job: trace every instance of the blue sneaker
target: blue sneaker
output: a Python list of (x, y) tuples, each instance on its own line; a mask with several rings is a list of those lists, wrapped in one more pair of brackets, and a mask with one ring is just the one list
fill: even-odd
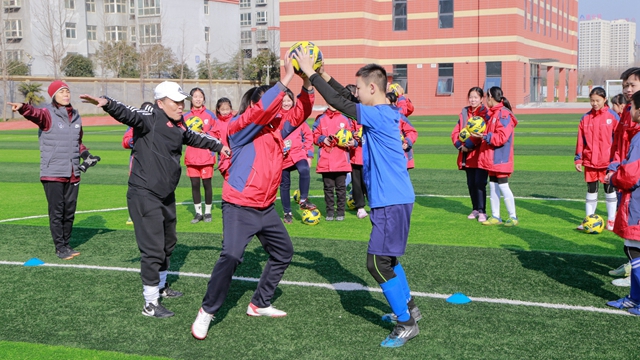
[(632, 308), (628, 309), (628, 312), (631, 314), (638, 316), (640, 316), (640, 305), (639, 305)]
[(394, 328), (387, 338), (379, 345), (383, 347), (394, 348), (403, 346), (407, 341), (415, 337), (419, 334), (419, 330), (417, 322), (413, 321), (412, 325), (400, 323), (396, 324)]
[(625, 296), (625, 297), (618, 300), (613, 301), (609, 301), (606, 305), (612, 307), (620, 309), (634, 309), (639, 313), (633, 313), (636, 315), (640, 315), (640, 308), (638, 309), (637, 310), (638, 305), (639, 304), (628, 296)]

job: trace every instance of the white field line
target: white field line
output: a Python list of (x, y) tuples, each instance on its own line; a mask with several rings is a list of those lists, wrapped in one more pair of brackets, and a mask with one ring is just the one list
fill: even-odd
[[(590, 306), (579, 306), (563, 304), (544, 303), (505, 299), (497, 298), (475, 297), (469, 297), (472, 301), (490, 303), (509, 305), (538, 307), (550, 309), (571, 310), (610, 314), (621, 315), (632, 315), (625, 311), (606, 308), (598, 308)], [(282, 280), (279, 284), (287, 285), (322, 288), (337, 291), (364, 291), (381, 293), (382, 289), (368, 287), (360, 284), (347, 282), (330, 284), (326, 283), (314, 283)], [(62, 264), (46, 263), (39, 266), (50, 267), (84, 269), (110, 271), (117, 271), (138, 273), (141, 271), (135, 268), (111, 267), (75, 264)], [(440, 299), (446, 299), (452, 294), (441, 294), (412, 291), (412, 296)], [(204, 274), (198, 273), (169, 271), (168, 274), (173, 275), (209, 279), (211, 274)], [(257, 278), (242, 277), (234, 276), (232, 280), (250, 282), (259, 282)], [(25, 264), (21, 262), (0, 261), (0, 265), (7, 265), (22, 266)]]
[[(569, 201), (569, 202), (586, 201), (583, 199), (575, 199), (553, 198), (524, 197), (523, 197), (515, 197), (516, 199), (527, 200), (556, 201)], [(117, 211), (127, 210), (127, 207), (120, 207), (116, 208), (112, 208), (80, 211), (76, 211), (76, 214), (80, 214), (95, 213)], [(38, 215), (16, 218), (0, 219), (0, 223), (10, 222), (42, 218), (46, 218), (49, 216), (45, 214), (46, 215)], [(423, 194), (416, 194), (416, 197), (452, 198), (465, 198), (469, 195), (445, 195)], [(191, 201), (182, 202), (176, 203), (176, 205), (189, 205), (194, 203)], [(309, 196), (309, 198), (323, 198), (323, 195), (316, 195), (314, 196)], [(221, 203), (221, 200), (214, 200), (213, 203)], [(603, 204), (606, 200), (599, 200)]]

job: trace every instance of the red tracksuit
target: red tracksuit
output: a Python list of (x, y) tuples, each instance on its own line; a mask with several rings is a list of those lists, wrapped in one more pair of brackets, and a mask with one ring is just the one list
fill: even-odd
[(398, 97), (396, 104), (399, 109), (399, 112), (405, 116), (410, 116), (414, 111), (414, 107), (412, 103), (409, 98), (404, 96), (405, 95), (402, 95)]
[[(635, 126), (627, 128), (626, 138), (630, 139), (629, 150), (627, 155), (620, 165), (616, 165), (613, 171), (617, 169), (611, 178), (611, 184), (621, 191), (622, 193), (614, 226), (614, 232), (623, 239), (640, 241), (640, 188), (638, 185), (640, 181), (640, 136), (635, 136), (640, 130), (639, 126)], [(640, 247), (640, 243), (636, 246)]]
[[(214, 165), (216, 162), (216, 158), (210, 150), (191, 147), (188, 145), (185, 151), (184, 164), (187, 166), (195, 166)], [(214, 132), (212, 131), (215, 126), (216, 118), (214, 113), (202, 106), (200, 109), (196, 109), (192, 108), (188, 113), (184, 114), (185, 121), (193, 117), (199, 117), (203, 122), (203, 127), (202, 132), (215, 137)]]
[(466, 152), (459, 151), (457, 159), (457, 164), (459, 169), (468, 168), (478, 168), (479, 150), (479, 146), (482, 141), (480, 138), (469, 137), (463, 144), (459, 139), (459, 134), (462, 129), (466, 128), (468, 120), (469, 119), (476, 116), (483, 117), (487, 122), (489, 119), (487, 108), (483, 105), (479, 105), (476, 109), (472, 109), (470, 106), (464, 107), (459, 115), (459, 119), (451, 134), (452, 143), (457, 150), (463, 145), (470, 151)]
[[(287, 136), (283, 136), (285, 142), (290, 142), (288, 154), (284, 159), (282, 169), (288, 168), (292, 166), (300, 160), (305, 160), (313, 157), (313, 139), (309, 127), (304, 125), (299, 127), (300, 131), (290, 131), (291, 128), (297, 126), (292, 124), (299, 124), (305, 121), (311, 114), (315, 97), (314, 93), (309, 93), (303, 90), (297, 98), (295, 105), (290, 110), (281, 110), (278, 116), (282, 119), (280, 123), (279, 130), (285, 130), (289, 129)], [(311, 147), (311, 154), (307, 151)]]
[(610, 157), (611, 163), (608, 169), (612, 169), (619, 164), (623, 160), (624, 160), (628, 152), (630, 140), (627, 129), (638, 127), (639, 125), (631, 121), (631, 103), (625, 107), (618, 125), (615, 130), (612, 144)]
[(413, 169), (414, 167), (413, 146), (418, 137), (418, 133), (406, 116), (401, 116), (399, 123), (399, 126), (401, 134), (404, 138), (403, 142), (409, 145), (405, 151), (405, 156), (407, 159), (407, 169)]
[(344, 129), (352, 132), (352, 121), (338, 111), (334, 111), (327, 109), (323, 114), (319, 115), (313, 125), (314, 143), (321, 148), (316, 168), (316, 173), (337, 172), (351, 172), (350, 158), (348, 149), (334, 145), (326, 146), (324, 143), (325, 138), (330, 135), (335, 135), (339, 130)]
[(480, 147), (480, 152), (478, 162), (478, 167), (494, 173), (507, 174), (512, 174), (514, 165), (513, 154), (514, 129), (518, 122), (516, 118), (508, 108), (504, 107), (503, 103), (499, 103), (488, 110), (490, 116)]
[(605, 169), (609, 166), (611, 158), (611, 150), (614, 134), (619, 123), (619, 118), (617, 114), (606, 105), (598, 111), (592, 110), (583, 115), (579, 124), (578, 131), (574, 164), (581, 164), (586, 167), (600, 170)]

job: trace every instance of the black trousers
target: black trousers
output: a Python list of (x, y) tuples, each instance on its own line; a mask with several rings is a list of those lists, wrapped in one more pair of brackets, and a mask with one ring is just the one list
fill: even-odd
[(159, 272), (167, 270), (170, 265), (170, 257), (177, 243), (175, 194), (171, 193), (167, 198), (161, 199), (142, 189), (129, 187), (127, 194), (127, 203), (130, 216), (134, 224), (135, 235), (141, 258), (141, 276), (143, 285), (152, 286), (158, 286), (160, 281)]
[(41, 181), (43, 185), (45, 194), (48, 204), (48, 209), (50, 230), (56, 250), (61, 250), (64, 246), (68, 246), (71, 237), (77, 202), (79, 187), (79, 182), (75, 183), (65, 182), (45, 181)]
[(269, 256), (251, 301), (255, 305), (260, 308), (268, 307), (278, 285), (293, 256), (293, 247), (288, 233), (273, 205), (263, 210), (222, 202), (223, 222), (223, 242), (220, 256), (213, 269), (201, 307), (208, 313), (213, 314), (219, 310), (227, 296), (235, 269), (243, 261), (245, 250), (249, 242), (256, 236)]
[(352, 195), (355, 203), (356, 209), (364, 208), (365, 204), (366, 187), (363, 180), (363, 165), (352, 164), (352, 182)]
[[(324, 186), (324, 196), (326, 207), (326, 216), (334, 217), (334, 205), (338, 205), (336, 211), (336, 216), (345, 216), (346, 194), (346, 172), (327, 172), (322, 174)], [(337, 204), (335, 200), (336, 195), (337, 197)], [(335, 195), (333, 194), (335, 189)]]
[(488, 175), (488, 171), (483, 169), (477, 168), (465, 168), (466, 175), (469, 194), (472, 202), (473, 209), (481, 213), (486, 213), (486, 188)]

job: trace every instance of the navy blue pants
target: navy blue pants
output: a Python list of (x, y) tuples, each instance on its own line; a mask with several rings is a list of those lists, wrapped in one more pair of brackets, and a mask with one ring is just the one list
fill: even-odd
[(290, 189), (291, 181), (290, 175), (292, 171), (297, 170), (299, 174), (299, 180), (300, 200), (307, 199), (310, 185), (310, 169), (308, 160), (304, 159), (299, 161), (292, 166), (282, 171), (282, 175), (280, 187), (280, 196), (284, 214), (291, 212)]
[(487, 183), (488, 171), (483, 169), (477, 168), (465, 168), (467, 180), (468, 189), (472, 204), (473, 209), (481, 213), (486, 213), (486, 187)]
[(293, 247), (288, 233), (273, 204), (263, 210), (222, 202), (223, 224), (223, 242), (220, 256), (213, 269), (202, 304), (204, 311), (213, 315), (219, 310), (228, 294), (233, 275), (237, 267), (243, 260), (244, 252), (249, 242), (256, 236), (269, 256), (251, 301), (255, 305), (261, 308), (268, 307), (278, 285), (293, 256)]

